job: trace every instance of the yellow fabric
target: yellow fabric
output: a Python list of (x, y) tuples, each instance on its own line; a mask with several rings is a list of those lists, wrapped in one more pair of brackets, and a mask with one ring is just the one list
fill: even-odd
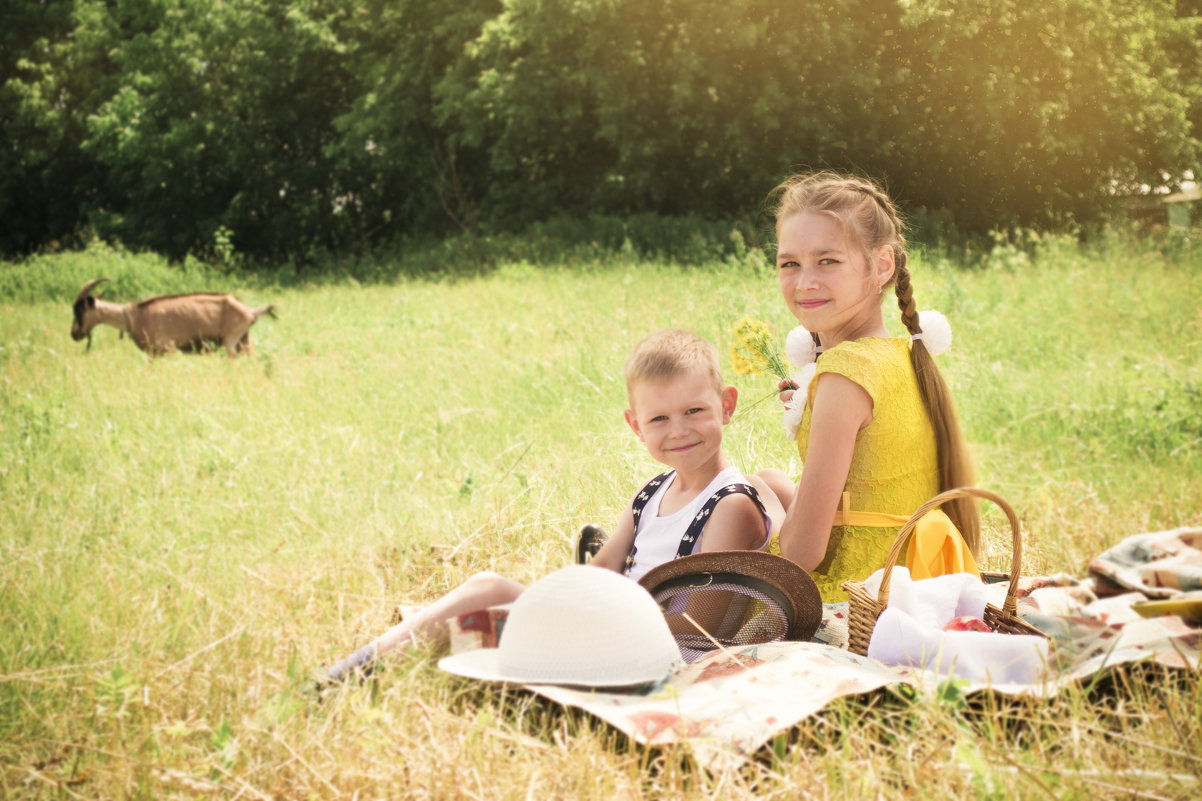
[[(804, 464), (808, 447), (814, 393), (821, 376), (827, 373), (841, 374), (864, 388), (873, 402), (873, 419), (858, 434), (845, 488), (856, 508), (884, 514), (901, 521), (882, 527), (842, 521), (833, 527), (825, 558), (811, 573), (826, 603), (845, 601), (847, 596), (840, 586), (845, 580), (862, 580), (883, 565), (900, 527), (914, 510), (939, 492), (935, 440), (910, 361), (908, 338), (867, 338), (841, 343), (819, 357), (814, 378), (807, 389), (807, 401), (798, 435), (799, 454)], [(780, 554), (778, 536), (770, 542), (769, 551)]]
[(923, 579), (951, 573), (971, 573), (979, 578), (980, 574), (973, 556), (961, 534), (947, 515), (939, 509), (928, 511), (919, 519), (908, 543), (905, 564), (914, 580)]

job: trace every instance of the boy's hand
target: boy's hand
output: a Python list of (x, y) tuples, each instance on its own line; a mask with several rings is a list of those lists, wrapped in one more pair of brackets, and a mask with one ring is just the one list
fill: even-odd
[(631, 501), (627, 506), (619, 520), (613, 533), (602, 545), (600, 549), (588, 563), (594, 566), (607, 568), (618, 572), (623, 572), (626, 560), (634, 541), (635, 528)]

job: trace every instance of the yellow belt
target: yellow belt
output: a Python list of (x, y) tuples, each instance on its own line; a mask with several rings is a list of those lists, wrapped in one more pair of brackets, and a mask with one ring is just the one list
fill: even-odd
[(840, 508), (836, 511), (832, 526), (857, 526), (887, 528), (900, 528), (909, 520), (909, 516), (904, 516), (882, 513), (851, 510), (850, 492), (843, 492)]
[[(925, 514), (916, 524), (907, 550), (905, 564), (914, 580), (963, 571), (980, 576), (974, 557), (957, 528), (942, 510), (934, 509)], [(835, 514), (833, 525), (900, 529), (910, 518), (906, 516), (851, 510), (850, 492), (843, 492), (841, 505)]]

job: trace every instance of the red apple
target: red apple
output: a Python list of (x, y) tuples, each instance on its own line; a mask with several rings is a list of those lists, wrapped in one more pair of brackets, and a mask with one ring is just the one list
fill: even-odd
[(962, 616), (954, 618), (947, 623), (944, 628), (945, 631), (970, 631), (991, 632), (992, 630), (982, 619), (971, 616)]

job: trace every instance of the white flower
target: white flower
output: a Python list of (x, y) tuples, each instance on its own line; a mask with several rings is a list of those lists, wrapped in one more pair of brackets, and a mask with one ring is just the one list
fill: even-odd
[(786, 403), (783, 415), (783, 420), (787, 436), (790, 441), (796, 441), (803, 414), (803, 399), (801, 395), (797, 394), (790, 401)]
[(789, 401), (785, 403), (785, 408), (783, 414), (783, 421), (789, 441), (796, 441), (803, 415), (809, 386), (814, 376), (816, 369), (816, 363), (812, 361), (794, 374), (792, 379), (798, 387)]
[(941, 312), (934, 310), (924, 310), (919, 313), (919, 325), (921, 329), (921, 340), (929, 353), (933, 356), (939, 355), (949, 350), (952, 340), (952, 333), (948, 320)]
[(792, 364), (798, 367), (803, 367), (814, 362), (819, 352), (811, 333), (802, 326), (797, 326), (787, 334), (785, 347), (786, 355)]

